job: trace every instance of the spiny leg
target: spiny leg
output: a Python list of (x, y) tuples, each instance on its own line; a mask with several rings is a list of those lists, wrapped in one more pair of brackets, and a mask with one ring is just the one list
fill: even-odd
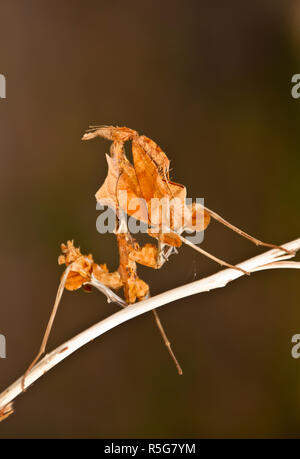
[(168, 261), (169, 257), (173, 254), (178, 254), (176, 247), (167, 244), (163, 244), (162, 250), (162, 254), (164, 259), (164, 262)]
[(171, 246), (167, 244), (163, 243), (159, 240), (158, 243), (158, 245), (160, 252), (159, 256), (157, 258), (157, 264), (156, 269), (160, 269), (168, 260), (169, 258), (173, 253), (176, 254), (178, 253), (176, 247)]
[[(165, 243), (161, 242), (161, 250), (160, 257), (157, 256), (159, 252), (157, 247), (152, 244), (146, 244), (142, 247), (135, 241), (132, 249), (129, 254), (129, 258), (139, 264), (156, 269), (160, 269), (168, 259), (173, 253), (178, 253), (175, 247), (172, 246)], [(160, 259), (158, 262), (158, 258)]]
[(64, 289), (65, 285), (71, 266), (70, 264), (66, 269), (63, 275), (60, 283), (58, 289), (54, 305), (49, 319), (43, 339), (38, 353), (34, 359), (25, 372), (22, 379), (21, 384), (23, 393), (25, 390), (25, 380), (27, 376), (30, 371), (34, 366), (42, 355), (44, 354), (49, 337), (53, 324), (57, 311)]
[(204, 210), (213, 218), (217, 221), (231, 229), (233, 231), (245, 238), (249, 240), (258, 246), (262, 246), (277, 249), (279, 249), (289, 254), (293, 254), (296, 252), (290, 251), (281, 246), (279, 246), (272, 244), (263, 242), (246, 233), (242, 230), (233, 225), (227, 221), (219, 215), (206, 207), (204, 207)]
[(156, 262), (157, 264), (157, 268), (160, 269), (163, 265), (165, 261), (165, 260), (163, 252), (163, 244), (161, 238), (161, 230), (158, 235), (158, 245), (157, 258)]

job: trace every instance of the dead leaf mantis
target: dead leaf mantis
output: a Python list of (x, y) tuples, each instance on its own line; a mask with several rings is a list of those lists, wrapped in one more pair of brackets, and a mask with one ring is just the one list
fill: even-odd
[[(247, 273), (242, 269), (226, 262), (205, 251), (182, 236), (182, 232), (190, 227), (199, 231), (204, 231), (212, 218), (259, 246), (278, 248), (287, 253), (291, 253), (283, 247), (261, 241), (233, 225), (216, 213), (204, 206), (185, 206), (186, 187), (171, 181), (169, 176), (170, 162), (167, 156), (154, 141), (145, 136), (141, 136), (134, 130), (124, 127), (102, 126), (91, 126), (82, 139), (87, 140), (97, 137), (102, 137), (111, 141), (110, 156), (107, 156), (108, 173), (104, 183), (96, 194), (97, 202), (113, 207), (117, 216), (115, 231), (119, 250), (120, 265), (117, 271), (110, 273), (105, 265), (97, 265), (94, 261), (92, 255), (82, 255), (79, 249), (75, 248), (72, 241), (68, 241), (67, 245), (62, 244), (62, 254), (59, 258), (59, 264), (66, 264), (67, 267), (63, 274), (54, 305), (39, 352), (23, 376), (22, 386), (24, 391), (25, 377), (44, 352), (64, 288), (75, 291), (81, 287), (88, 289), (94, 279), (111, 302), (115, 301), (122, 307), (149, 296), (149, 286), (138, 277), (136, 263), (142, 264), (155, 269), (160, 269), (173, 251), (184, 243), (221, 265)], [(121, 211), (136, 218), (136, 210), (128, 205), (133, 199), (143, 199), (139, 212), (139, 219), (148, 224), (148, 234), (158, 240), (158, 247), (152, 244), (146, 244), (143, 248), (135, 241), (119, 216)], [(177, 205), (172, 208), (167, 228), (163, 225), (161, 207), (153, 205), (153, 200), (159, 201), (163, 199), (176, 200)], [(177, 368), (179, 374), (183, 374), (155, 309), (154, 317), (165, 344)], [(131, 140), (132, 147), (133, 165), (129, 162), (125, 154), (124, 143)], [(110, 290), (122, 288), (124, 289), (125, 302)], [(126, 192), (128, 198), (124, 204), (122, 200), (122, 192)], [(182, 222), (182, 215), (188, 216), (184, 226)], [(199, 213), (201, 224), (197, 226)]]

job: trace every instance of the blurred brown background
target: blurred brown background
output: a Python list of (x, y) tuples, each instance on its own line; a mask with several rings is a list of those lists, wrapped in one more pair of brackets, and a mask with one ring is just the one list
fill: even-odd
[[(291, 98), (291, 75), (300, 72), (300, 2), (283, 0), (237, 1), (114, 1), (2, 0), (0, 6), (0, 70), (7, 78), (7, 99), (0, 100), (1, 202), (1, 282), (0, 333), (7, 337), (7, 359), (0, 359), (0, 391), (21, 375), (37, 351), (49, 316), (62, 270), (57, 264), (60, 243), (73, 237), (85, 252), (92, 252), (97, 260), (115, 270), (118, 260), (114, 235), (99, 235), (96, 230), (97, 212), (94, 195), (106, 176), (105, 153), (110, 145), (104, 139), (86, 143), (79, 140), (90, 123), (126, 125), (156, 140), (172, 160), (172, 178), (188, 187), (189, 197), (204, 197), (210, 207), (250, 233), (269, 242), (282, 243), (299, 237), (300, 100)], [(16, 401), (16, 413), (0, 425), (0, 437), (99, 437), (103, 438), (172, 437), (300, 437), (300, 362), (291, 358), (291, 336), (300, 332), (299, 271), (275, 270), (240, 279), (223, 289), (185, 299), (162, 308), (159, 312), (185, 373), (179, 378), (149, 314), (120, 326), (85, 347), (54, 369)], [(64, 295), (48, 350), (119, 309), (96, 292), (88, 296), (81, 291)], [(160, 272), (140, 267), (141, 277), (151, 284), (152, 295), (216, 272), (220, 267), (185, 246)], [(202, 247), (233, 264), (262, 252), (258, 248), (216, 223), (210, 225)]]

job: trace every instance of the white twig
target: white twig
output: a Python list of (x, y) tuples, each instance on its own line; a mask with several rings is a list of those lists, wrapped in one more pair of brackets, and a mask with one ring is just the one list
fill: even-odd
[[(224, 269), (210, 276), (168, 291), (133, 305), (127, 307), (112, 315), (84, 331), (66, 342), (44, 357), (40, 362), (36, 364), (28, 374), (26, 378), (25, 389), (39, 378), (60, 362), (84, 345), (117, 326), (133, 318), (181, 298), (223, 287), (232, 281), (244, 275), (244, 273), (235, 269)], [(237, 266), (248, 272), (253, 272), (266, 269), (281, 268), (293, 268), (300, 269), (300, 262), (290, 262), (284, 261), (294, 256), (286, 253), (278, 249), (273, 249), (241, 263)], [(23, 377), (21, 377), (0, 394), (0, 414), (3, 409), (22, 392), (21, 382)], [(300, 238), (283, 245), (284, 248), (295, 252), (300, 249)], [(251, 283), (251, 276), (247, 281)]]

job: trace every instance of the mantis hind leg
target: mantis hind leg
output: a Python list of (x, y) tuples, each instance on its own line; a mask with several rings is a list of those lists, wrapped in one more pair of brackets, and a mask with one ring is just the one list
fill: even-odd
[(268, 247), (270, 248), (279, 249), (289, 254), (293, 254), (295, 252), (292, 252), (284, 248), (285, 247), (275, 245), (270, 243), (266, 243), (248, 234), (242, 230), (233, 225), (227, 221), (222, 217), (213, 211), (209, 209), (205, 206), (204, 209), (211, 217), (225, 226), (226, 226), (241, 236), (249, 240), (258, 246)]
[(39, 351), (36, 356), (23, 375), (21, 383), (23, 393), (25, 390), (25, 381), (28, 374), (41, 357), (45, 352), (46, 347), (49, 337), (53, 324), (61, 299), (64, 290), (65, 284), (71, 268), (70, 264), (66, 269), (62, 277), (57, 293), (55, 301), (44, 335)]

